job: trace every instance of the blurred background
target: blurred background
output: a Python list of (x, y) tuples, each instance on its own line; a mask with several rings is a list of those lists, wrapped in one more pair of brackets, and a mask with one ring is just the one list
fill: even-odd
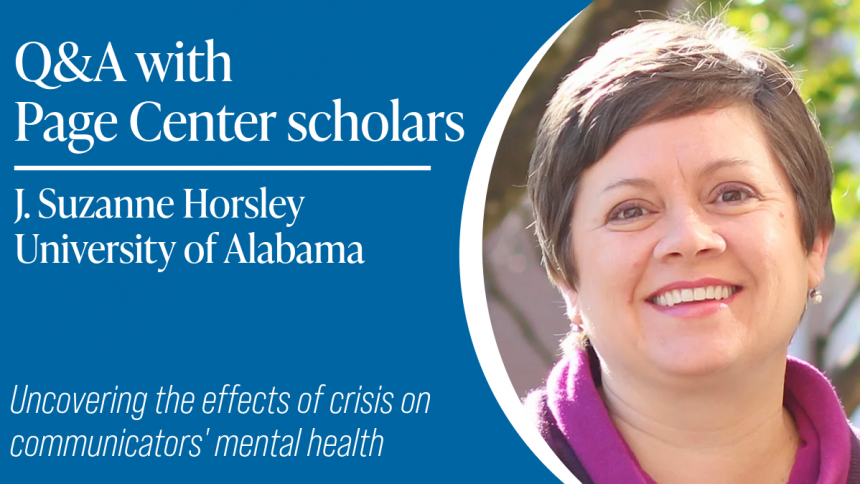
[(484, 263), (487, 298), (496, 339), (512, 383), (520, 396), (541, 385), (560, 353), (558, 344), (570, 329), (561, 295), (551, 286), (540, 263), (540, 251), (531, 227), (531, 209), (524, 197), (525, 178), (534, 142), (536, 129), (546, 105), (563, 77), (596, 51), (613, 33), (646, 19), (665, 18), (686, 12), (708, 16), (723, 15), (728, 24), (749, 34), (759, 45), (777, 49), (801, 81), (801, 94), (819, 118), (822, 132), (829, 145), (836, 173), (833, 201), (838, 226), (831, 243), (827, 278), (820, 288), (825, 297), (822, 305), (810, 305), (790, 349), (791, 354), (815, 364), (829, 376), (855, 425), (860, 423), (860, 219), (860, 74), (860, 0), (738, 0), (726, 5), (722, 2), (692, 3), (666, 0), (596, 0), (578, 16), (541, 61), (517, 102), (498, 149), (488, 190), (484, 224)]

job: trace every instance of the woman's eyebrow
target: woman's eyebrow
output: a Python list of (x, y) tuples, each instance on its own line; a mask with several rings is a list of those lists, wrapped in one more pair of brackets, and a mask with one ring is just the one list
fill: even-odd
[(700, 178), (712, 175), (721, 169), (729, 167), (744, 166), (752, 165), (752, 162), (746, 159), (733, 157), (728, 157), (726, 158), (720, 158), (710, 162), (697, 171), (697, 177)]
[(654, 183), (648, 179), (642, 178), (626, 178), (612, 183), (606, 187), (601, 191), (601, 195), (611, 190), (622, 187), (627, 186), (638, 188), (654, 188)]
[[(727, 157), (713, 160), (698, 170), (696, 174), (698, 178), (706, 177), (712, 175), (723, 168), (741, 166), (749, 166), (754, 164), (750, 160), (734, 157)], [(636, 188), (651, 189), (655, 187), (654, 183), (650, 180), (643, 178), (626, 178), (614, 182), (607, 186), (601, 191), (601, 195), (614, 189), (627, 186)]]

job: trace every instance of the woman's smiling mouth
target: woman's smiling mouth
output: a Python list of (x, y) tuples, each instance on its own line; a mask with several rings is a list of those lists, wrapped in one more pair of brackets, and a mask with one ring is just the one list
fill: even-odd
[(649, 299), (649, 301), (658, 306), (666, 306), (670, 307), (679, 304), (709, 300), (720, 300), (728, 298), (740, 289), (740, 286), (724, 285), (711, 285), (700, 287), (668, 290), (662, 293)]
[(646, 300), (653, 307), (661, 312), (675, 317), (688, 318), (697, 318), (707, 316), (727, 307), (736, 294), (742, 290), (742, 286), (732, 284), (723, 280), (712, 278), (705, 278), (694, 281), (680, 281), (662, 287)]

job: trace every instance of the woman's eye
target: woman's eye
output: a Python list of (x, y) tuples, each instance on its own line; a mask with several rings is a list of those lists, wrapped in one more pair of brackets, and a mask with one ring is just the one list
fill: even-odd
[(719, 200), (722, 202), (736, 202), (743, 201), (747, 196), (747, 194), (739, 190), (730, 190), (724, 192), (720, 194)]
[(717, 195), (717, 203), (738, 203), (746, 201), (747, 199), (755, 197), (756, 195), (749, 187), (729, 186), (720, 190)]
[(650, 213), (650, 211), (641, 206), (621, 206), (611, 212), (609, 218), (610, 221), (619, 221), (623, 222), (632, 220)]

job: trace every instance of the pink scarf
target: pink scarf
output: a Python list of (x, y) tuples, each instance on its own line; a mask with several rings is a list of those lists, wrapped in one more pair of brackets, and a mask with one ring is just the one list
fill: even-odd
[[(574, 357), (562, 359), (554, 368), (547, 383), (547, 402), (560, 430), (590, 476), (596, 484), (656, 484), (640, 466), (612, 422), (595, 385), (587, 351), (579, 350)], [(787, 362), (784, 404), (794, 417), (801, 441), (789, 479), (789, 484), (845, 484), (848, 478), (851, 450), (851, 432), (841, 405), (829, 381), (817, 369), (802, 361), (789, 357)]]

